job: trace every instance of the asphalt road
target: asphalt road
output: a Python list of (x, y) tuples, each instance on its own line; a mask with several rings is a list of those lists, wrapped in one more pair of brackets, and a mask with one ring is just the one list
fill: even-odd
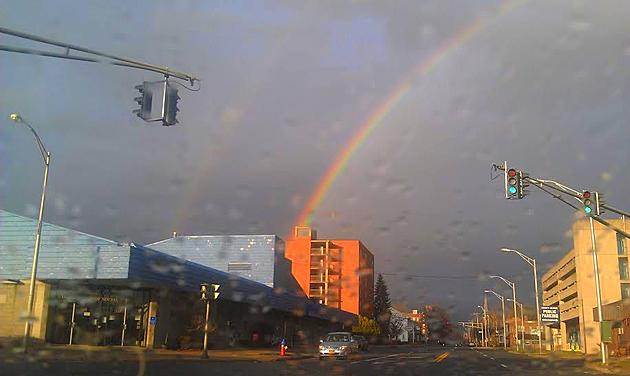
[(268, 375), (392, 375), (400, 376), (409, 375), (489, 375), (494, 376), (507, 375), (514, 376), (533, 375), (542, 376), (565, 375), (592, 375), (603, 374), (584, 367), (584, 361), (580, 359), (557, 360), (551, 361), (537, 359), (496, 350), (480, 350), (468, 348), (422, 347), (394, 347), (381, 349), (346, 360), (320, 360), (316, 358), (285, 361), (204, 361), (196, 359), (154, 359), (148, 362), (142, 362), (135, 360), (107, 361), (85, 361), (69, 360), (59, 361), (51, 360), (45, 363), (32, 361), (6, 363), (0, 361), (0, 375), (47, 375), (54, 376), (83, 375), (87, 376), (106, 375), (146, 375), (150, 376), (197, 375), (263, 376)]

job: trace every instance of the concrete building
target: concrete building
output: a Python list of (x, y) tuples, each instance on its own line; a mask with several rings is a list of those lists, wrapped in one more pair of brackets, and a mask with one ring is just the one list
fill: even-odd
[[(125, 244), (46, 223), (43, 227), (35, 301), (33, 337), (50, 343), (69, 343), (70, 328), (74, 326), (73, 339), (74, 344), (157, 346), (182, 348), (199, 346), (202, 336), (204, 305), (199, 298), (199, 284), (214, 283), (221, 285), (219, 299), (212, 304), (212, 333), (209, 341), (215, 346), (246, 342), (270, 343), (283, 336), (291, 342), (314, 343), (326, 331), (348, 329), (357, 320), (355, 315), (318, 304), (301, 295), (280, 291), (267, 285), (199, 264), (136, 244)], [(24, 329), (23, 314), (26, 308), (36, 220), (0, 210), (0, 333), (0, 337), (20, 337)]]
[(270, 287), (283, 288), (290, 291), (300, 291), (291, 274), (290, 262), (284, 256), (284, 241), (276, 235), (216, 235), (182, 236), (173, 235), (174, 237), (147, 245), (148, 247), (173, 256), (261, 283)]
[(315, 231), (308, 227), (295, 227), (292, 239), (286, 241), (285, 257), (290, 260), (292, 273), (299, 286), (306, 295), (322, 304), (356, 314), (371, 316), (373, 309), (374, 277), (374, 256), (359, 240), (319, 239)]
[[(573, 248), (542, 276), (543, 306), (559, 306), (561, 323), (559, 329), (546, 328), (546, 338), (551, 335), (554, 349), (581, 351), (588, 354), (597, 354), (600, 350), (600, 333), (599, 322), (594, 321), (593, 308), (597, 306), (590, 228), (587, 218), (575, 222), (572, 227), (573, 239)], [(603, 305), (609, 304), (630, 296), (630, 283), (628, 267), (627, 241), (624, 237), (596, 222), (595, 227), (599, 269)], [(608, 220), (617, 227), (625, 229), (625, 220)]]

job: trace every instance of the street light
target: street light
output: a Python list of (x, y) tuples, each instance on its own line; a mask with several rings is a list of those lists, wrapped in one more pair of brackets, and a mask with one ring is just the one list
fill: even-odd
[[(525, 350), (525, 328), (524, 313), (524, 309), (523, 304), (517, 301), (516, 302), (516, 303), (519, 307), (520, 305), (521, 313), (521, 322), (523, 327), (522, 336), (521, 335), (523, 346), (523, 350)], [(511, 301), (513, 300), (509, 298), (506, 300)]]
[(27, 353), (29, 339), (31, 334), (33, 318), (33, 311), (35, 287), (37, 268), (41, 238), (41, 231), (42, 227), (46, 193), (48, 178), (48, 174), (51, 156), (50, 152), (48, 152), (40, 138), (32, 126), (27, 122), (17, 113), (12, 113), (9, 117), (13, 122), (24, 124), (31, 132), (34, 136), (45, 165), (44, 172), (42, 193), (41, 195), (39, 212), (37, 224), (31, 273), (27, 309), (28, 318), (26, 319), (23, 342), (24, 352)]
[(533, 270), (534, 277), (535, 295), (536, 308), (537, 314), (538, 336), (539, 348), (539, 352), (542, 353), (542, 327), (540, 314), (539, 295), (538, 289), (537, 268), (535, 259), (527, 256), (517, 250), (506, 248), (501, 248), (501, 252), (510, 252), (518, 254), (522, 259), (532, 266)]
[(491, 293), (495, 295), (501, 302), (502, 308), (503, 331), (503, 339), (504, 349), (507, 349), (506, 333), (506, 329), (505, 308), (505, 298), (501, 295), (492, 290), (484, 290), (484, 293)]
[[(483, 329), (483, 324), (481, 324), (480, 325), (478, 315), (480, 314), (477, 312), (473, 312), (473, 316), (475, 317), (475, 343), (478, 344), (478, 339), (477, 335), (478, 333), (477, 329), (479, 328)], [(483, 330), (482, 333), (482, 343), (481, 343), (483, 346)]]
[(488, 347), (488, 340), (486, 332), (487, 328), (486, 315), (486, 309), (480, 305), (476, 307), (481, 308), (483, 316), (482, 325), (482, 343), (484, 347)]
[[(490, 275), (489, 278), (496, 279), (494, 278), (500, 279), (510, 287), (511, 287), (514, 301), (513, 304), (514, 317), (515, 323), (515, 328), (517, 324), (516, 302), (515, 283), (512, 282), (500, 276), (494, 275)], [(518, 352), (518, 334), (515, 330), (515, 345)]]

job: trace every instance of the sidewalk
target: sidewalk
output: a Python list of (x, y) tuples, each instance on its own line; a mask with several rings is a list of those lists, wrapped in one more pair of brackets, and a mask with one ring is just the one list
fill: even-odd
[(533, 358), (554, 360), (571, 359), (583, 359), (585, 367), (595, 370), (599, 372), (614, 374), (626, 375), (630, 375), (630, 358), (626, 357), (610, 357), (607, 365), (603, 365), (601, 362), (601, 357), (597, 355), (590, 355), (586, 356), (579, 352), (562, 351), (546, 352), (542, 354), (536, 353), (527, 353), (510, 351), (510, 353), (528, 356)]
[[(94, 362), (121, 361), (139, 361), (188, 360), (201, 360), (201, 350), (181, 350), (148, 349), (132, 346), (121, 347), (117, 346), (57, 345), (34, 345), (27, 354), (23, 354), (20, 348), (8, 348), (0, 349), (0, 362), (41, 361), (71, 361), (75, 362), (86, 361)], [(305, 359), (312, 358), (316, 355), (316, 348), (311, 351), (305, 348), (294, 351), (289, 350), (286, 356), (280, 357), (278, 349), (266, 348), (234, 348), (230, 349), (212, 349), (208, 351), (208, 361), (258, 361), (262, 362)]]

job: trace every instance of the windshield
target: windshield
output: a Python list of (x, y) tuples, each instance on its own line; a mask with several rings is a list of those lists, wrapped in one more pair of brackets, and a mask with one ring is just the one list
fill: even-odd
[(348, 342), (350, 341), (350, 337), (348, 335), (338, 334), (331, 334), (327, 336), (326, 335), (325, 342)]
[(49, 0), (0, 0), (0, 375), (248, 375), (541, 375), (630, 374), (630, 0)]

